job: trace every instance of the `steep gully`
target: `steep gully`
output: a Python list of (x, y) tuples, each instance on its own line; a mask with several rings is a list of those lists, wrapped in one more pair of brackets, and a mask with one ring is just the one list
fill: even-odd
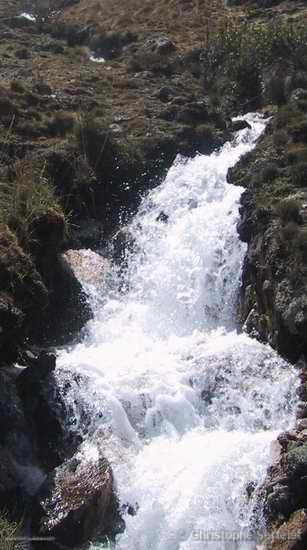
[[(112, 466), (120, 505), (124, 514), (125, 530), (114, 541), (93, 544), (92, 548), (113, 547), (128, 550), (169, 550), (196, 548), (249, 550), (256, 547), (257, 537), (261, 539), (264, 527), (261, 517), (261, 502), (257, 502), (253, 488), (263, 481), (267, 468), (278, 454), (277, 434), (294, 424), (296, 372), (267, 345), (261, 344), (238, 329), (235, 319), (235, 309), (246, 245), (239, 240), (236, 227), (242, 189), (226, 183), (227, 170), (252, 148), (265, 127), (265, 120), (251, 113), (245, 117), (251, 127), (237, 132), (232, 143), (226, 143), (220, 151), (209, 156), (199, 155), (193, 159), (177, 158), (163, 183), (146, 197), (128, 229), (133, 246), (126, 250), (125, 260), (120, 268), (110, 262), (104, 275), (103, 291), (90, 283), (87, 287), (96, 315), (89, 324), (82, 342), (70, 349), (59, 350), (57, 376), (60, 387), (68, 371), (86, 376), (86, 384), (72, 384), (66, 399), (85, 404), (92, 418), (83, 445), (84, 461), (90, 461), (98, 445)], [(82, 430), (82, 419), (76, 408), (76, 430)]]

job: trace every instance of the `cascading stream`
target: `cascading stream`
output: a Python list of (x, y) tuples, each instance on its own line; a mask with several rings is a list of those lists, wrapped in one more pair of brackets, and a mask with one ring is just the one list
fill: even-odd
[(115, 547), (119, 550), (186, 550), (195, 548), (217, 550), (256, 549), (256, 541), (249, 540), (253, 526), (253, 499), (248, 499), (247, 485), (261, 481), (277, 450), (273, 443), (278, 432), (292, 425), (296, 375), (293, 369), (270, 348), (235, 330), (235, 307), (246, 245), (240, 242), (236, 230), (240, 197), (243, 189), (226, 183), (227, 170), (238, 161), (241, 155), (252, 149), (266, 124), (258, 115), (246, 115), (251, 128), (238, 132), (233, 142), (225, 144), (219, 153), (190, 159), (178, 158), (163, 183), (145, 198), (129, 229), (134, 245), (127, 258), (127, 267), (121, 276), (115, 266), (109, 266), (102, 294), (97, 300), (97, 290), (90, 290), (96, 310), (95, 318), (89, 325), (85, 340), (73, 348), (59, 353), (59, 365), (88, 375), (88, 384), (76, 391), (92, 412), (92, 426), (85, 447), (85, 453), (100, 443), (113, 468), (121, 505), (137, 513), (125, 515), (126, 531), (117, 537)]

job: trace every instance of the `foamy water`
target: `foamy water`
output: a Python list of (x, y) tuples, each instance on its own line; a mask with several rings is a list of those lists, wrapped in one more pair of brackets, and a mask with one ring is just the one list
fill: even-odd
[(225, 145), (219, 153), (192, 159), (177, 158), (163, 183), (146, 197), (129, 228), (135, 247), (127, 255), (127, 268), (123, 274), (110, 265), (100, 300), (91, 300), (96, 304), (95, 319), (89, 323), (86, 339), (72, 349), (59, 352), (59, 365), (87, 375), (89, 381), (81, 387), (71, 389), (92, 413), (92, 424), (86, 445), (88, 450), (100, 444), (112, 465), (127, 529), (110, 546), (121, 550), (254, 549), (256, 545), (253, 535), (253, 500), (247, 496), (247, 484), (260, 482), (278, 450), (275, 440), (278, 432), (291, 426), (296, 376), (294, 370), (270, 348), (237, 331), (235, 320), (235, 309), (246, 245), (239, 241), (236, 229), (241, 188), (226, 184), (227, 169), (236, 163), (241, 155), (252, 149), (266, 124), (257, 115), (246, 115), (253, 128), (238, 132), (233, 142)]

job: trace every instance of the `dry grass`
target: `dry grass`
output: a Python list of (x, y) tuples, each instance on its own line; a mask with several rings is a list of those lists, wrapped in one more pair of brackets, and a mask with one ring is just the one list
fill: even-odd
[(26, 250), (30, 248), (33, 243), (34, 237), (33, 227), (35, 220), (49, 213), (53, 213), (61, 217), (64, 217), (62, 209), (56, 197), (52, 186), (44, 174), (44, 170), (29, 162), (24, 161), (16, 164), (14, 170), (12, 181), (0, 183), (0, 215), (1, 223), (5, 224), (16, 234), (19, 244)]
[(16, 549), (16, 541), (12, 540), (14, 537), (18, 537), (21, 529), (21, 524), (14, 522), (9, 519), (8, 515), (2, 512), (0, 515), (0, 542), (1, 550), (12, 550)]
[(209, 28), (213, 21), (227, 12), (224, 2), (220, 0), (175, 0), (156, 2), (149, 0), (130, 0), (123, 5), (122, 0), (81, 0), (81, 2), (67, 10), (64, 15), (64, 19), (68, 22), (79, 22), (94, 23), (98, 33), (121, 32), (135, 32), (140, 39), (147, 37), (148, 33), (165, 32), (183, 49), (192, 47), (199, 41), (204, 42)]

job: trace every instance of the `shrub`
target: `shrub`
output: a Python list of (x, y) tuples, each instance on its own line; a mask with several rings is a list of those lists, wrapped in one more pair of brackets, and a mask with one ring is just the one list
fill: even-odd
[(44, 216), (49, 215), (54, 215), (63, 220), (63, 223), (66, 229), (67, 224), (61, 207), (56, 197), (52, 186), (44, 174), (44, 170), (33, 164), (23, 161), (14, 166), (11, 176), (11, 181), (0, 183), (0, 214), (1, 222), (7, 225), (16, 235), (21, 246), (26, 249), (30, 249), (35, 241), (35, 222)]
[[(216, 22), (211, 20), (211, 31), (205, 39), (205, 45), (201, 58), (205, 76), (210, 74), (209, 85), (214, 81), (222, 81), (221, 75), (228, 77), (228, 96), (230, 91), (241, 98), (256, 98), (261, 96), (263, 92), (263, 86), (262, 77), (264, 69), (269, 67), (279, 59), (287, 60), (297, 69), (304, 68), (305, 61), (307, 54), (307, 29), (305, 24), (275, 21), (250, 23), (249, 21), (232, 20), (226, 16)], [(271, 88), (270, 93), (273, 100), (279, 103), (284, 101), (284, 85), (280, 86), (280, 78), (271, 82)]]
[(290, 222), (301, 223), (300, 209), (300, 205), (297, 199), (289, 199), (285, 199), (279, 202), (276, 208), (276, 212), (279, 217), (284, 225)]

